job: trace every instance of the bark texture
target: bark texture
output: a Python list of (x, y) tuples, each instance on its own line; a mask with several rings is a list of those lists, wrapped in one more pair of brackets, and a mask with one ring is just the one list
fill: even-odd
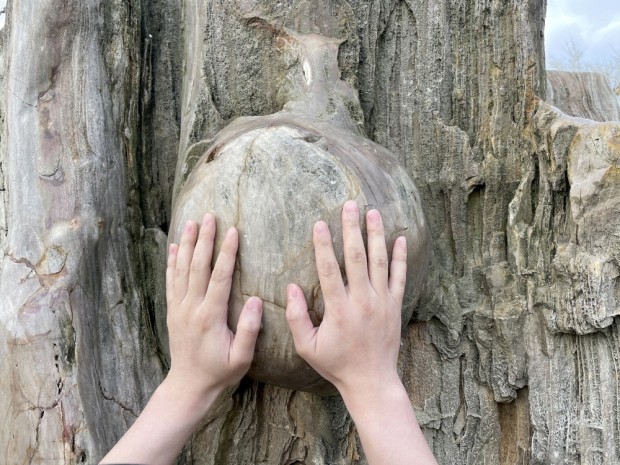
[[(8, 1), (6, 24), (2, 31), (1, 168), (0, 199), (2, 260), (0, 322), (0, 424), (0, 462), (8, 464), (54, 464), (95, 463), (131, 423), (166, 370), (163, 284), (163, 256), (173, 196), (217, 132), (236, 117), (276, 113), (290, 97), (290, 70), (300, 65), (283, 52), (273, 23), (301, 33), (318, 33), (342, 40), (338, 57), (342, 78), (358, 90), (362, 110), (352, 117), (370, 138), (396, 153), (418, 186), (434, 242), (433, 295), (420, 304), (404, 334), (399, 368), (427, 437), (442, 464), (614, 464), (620, 462), (619, 340), (620, 124), (571, 118), (546, 104), (543, 40), (544, 0), (316, 0), (161, 1), (157, 0), (35, 2)], [(245, 381), (217, 404), (182, 456), (181, 464), (343, 464), (367, 463), (341, 400)]]

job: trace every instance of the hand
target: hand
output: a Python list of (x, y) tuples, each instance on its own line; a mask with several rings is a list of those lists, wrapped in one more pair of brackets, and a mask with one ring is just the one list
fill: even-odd
[(325, 222), (319, 222), (314, 226), (313, 236), (318, 274), (325, 304), (324, 318), (318, 327), (314, 327), (309, 317), (306, 302), (302, 292), (296, 284), (290, 284), (287, 290), (288, 302), (286, 314), (297, 352), (320, 374), (335, 385), (344, 398), (349, 392), (365, 387), (374, 389), (391, 381), (400, 384), (397, 372), (397, 361), (400, 345), (401, 309), (406, 277), (406, 242), (404, 237), (398, 238), (394, 245), (390, 273), (382, 220), (378, 211), (372, 210), (367, 213), (366, 220), (368, 235), (368, 254), (367, 258), (359, 222), (359, 210), (356, 202), (350, 201), (344, 205), (342, 216), (345, 264), (348, 285), (344, 285), (339, 266), (334, 253), (329, 229)]
[(262, 302), (256, 296), (248, 299), (241, 313), (235, 335), (227, 326), (228, 304), (238, 245), (238, 233), (233, 227), (227, 231), (216, 264), (211, 272), (211, 264), (217, 223), (212, 215), (206, 214), (198, 234), (196, 224), (190, 221), (186, 224), (178, 248), (175, 243), (170, 246), (166, 279), (166, 292), (168, 307), (168, 324), (171, 359), (171, 367), (167, 381), (173, 382), (189, 396), (201, 396), (208, 392), (220, 392), (225, 388), (238, 382), (249, 369), (254, 353), (254, 349), (261, 322)]
[(368, 253), (367, 258), (359, 224), (359, 210), (356, 202), (346, 202), (342, 215), (345, 266), (348, 282), (345, 286), (336, 260), (328, 227), (323, 221), (315, 225), (313, 236), (317, 267), (325, 308), (323, 321), (315, 328), (308, 315), (306, 302), (300, 288), (292, 283), (288, 288), (287, 319), (292, 332), (297, 352), (320, 374), (335, 385), (341, 394), (357, 428), (369, 465), (433, 465), (437, 464), (417, 422), (414, 411), (397, 372), (397, 361), (400, 344), (401, 308), (406, 278), (406, 242), (403, 236), (395, 240), (389, 272), (383, 224), (379, 212), (372, 210), (367, 213)]
[(214, 216), (205, 215), (198, 234), (196, 223), (186, 223), (178, 248), (175, 244), (170, 245), (166, 278), (166, 290), (168, 309), (168, 324), (171, 360), (171, 368), (167, 377), (157, 389), (141, 414), (124, 436), (104, 458), (100, 464), (125, 463), (147, 463), (153, 465), (171, 465), (192, 433), (224, 388), (239, 381), (251, 365), (262, 314), (262, 302), (256, 297), (249, 298), (241, 313), (235, 335), (227, 326), (228, 303), (238, 244), (238, 234), (234, 228), (228, 229), (213, 272), (211, 266), (216, 228)]

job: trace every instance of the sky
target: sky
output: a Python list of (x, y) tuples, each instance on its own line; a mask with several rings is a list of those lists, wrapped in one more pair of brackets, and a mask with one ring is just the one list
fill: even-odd
[(594, 65), (611, 59), (614, 48), (618, 59), (620, 60), (620, 0), (548, 0), (545, 28), (546, 54), (548, 66), (565, 59), (567, 45), (572, 39), (575, 45), (583, 52), (583, 62), (586, 66), (590, 63)]

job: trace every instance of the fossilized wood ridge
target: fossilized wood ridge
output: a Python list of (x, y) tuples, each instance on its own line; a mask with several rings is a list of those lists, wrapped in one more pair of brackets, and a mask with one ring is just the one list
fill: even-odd
[(547, 101), (568, 115), (585, 118), (601, 122), (610, 121), (620, 121), (620, 106), (608, 80), (603, 74), (590, 72), (547, 71)]
[(44, 1), (8, 3), (10, 35), (6, 38), (4, 50), (6, 61), (3, 150), (6, 154), (8, 205), (8, 237), (2, 264), (0, 320), (1, 390), (0, 462), (8, 464), (96, 463), (112, 442), (132, 423), (161, 377), (162, 369), (154, 351), (141, 298), (141, 283), (136, 277), (137, 264), (132, 260), (130, 235), (139, 225), (128, 195), (134, 173), (137, 139), (140, 13), (138, 2)]
[[(0, 463), (95, 463), (132, 422), (166, 369), (162, 269), (174, 177), (178, 186), (217, 131), (236, 117), (277, 113), (288, 99), (288, 80), (297, 63), (281, 46), (283, 38), (265, 25), (265, 18), (293, 30), (319, 32), (341, 39), (339, 62), (342, 77), (359, 91), (362, 112), (354, 117), (369, 137), (397, 153), (418, 185), (434, 240), (436, 294), (418, 309), (403, 338), (400, 370), (426, 434), (442, 464), (614, 464), (620, 462), (619, 377), (619, 131), (618, 123), (593, 122), (567, 117), (546, 104), (543, 47), (544, 2), (473, 0), (272, 1), (72, 1), (8, 2), (6, 27), (2, 30), (3, 76), (0, 209), (6, 208), (6, 224), (0, 225), (0, 243), (3, 247), (0, 324)], [(366, 464), (352, 424), (341, 401), (245, 381), (221, 401), (188, 446), (180, 462), (198, 464)]]

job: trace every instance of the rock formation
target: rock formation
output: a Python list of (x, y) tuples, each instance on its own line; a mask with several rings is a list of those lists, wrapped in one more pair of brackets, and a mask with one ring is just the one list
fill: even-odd
[(557, 71), (549, 70), (547, 74), (547, 101), (568, 115), (585, 118), (600, 122), (611, 121), (620, 121), (620, 105), (616, 96), (612, 89), (608, 80), (603, 74), (591, 72), (577, 72)]
[[(369, 138), (395, 153), (417, 185), (433, 240), (435, 292), (420, 303), (404, 333), (399, 369), (426, 435), (441, 464), (616, 464), (620, 462), (619, 369), (619, 123), (572, 118), (546, 103), (543, 37), (545, 2), (534, 0), (370, 0), (227, 0), (167, 2), (156, 0), (68, 0), (62, 4), (45, 0), (36, 3), (8, 1), (6, 25), (2, 31), (0, 175), (0, 244), (5, 252), (1, 265), (0, 344), (0, 462), (10, 465), (96, 463), (132, 422), (167, 369), (163, 284), (164, 256), (172, 199), (217, 132), (237, 117), (276, 114), (290, 98), (290, 73), (300, 67), (292, 55), (280, 52), (285, 44), (277, 29), (339, 37), (338, 64), (343, 79), (358, 91), (361, 109), (352, 119)], [(352, 423), (339, 397), (327, 398), (246, 380), (221, 399), (189, 444), (180, 464), (366, 464)]]
[(327, 220), (335, 240), (335, 251), (344, 271), (344, 260), (340, 219), (342, 207), (347, 200), (356, 199), (362, 210), (381, 209), (389, 251), (398, 235), (407, 237), (409, 275), (402, 308), (402, 323), (406, 326), (420, 297), (426, 288), (431, 252), (429, 233), (417, 190), (394, 154), (362, 136), (352, 119), (349, 108), (359, 109), (359, 103), (352, 88), (340, 80), (337, 61), (338, 41), (319, 34), (287, 36), (291, 48), (282, 52), (298, 54), (297, 94), (293, 92), (283, 111), (267, 116), (238, 118), (222, 130), (196, 165), (177, 196), (171, 224), (170, 240), (178, 243), (187, 219), (199, 222), (207, 211), (216, 214), (220, 231), (236, 225), (240, 235), (240, 246), (229, 310), (229, 323), (234, 329), (246, 299), (255, 294), (263, 300), (263, 323), (249, 377), (257, 380), (289, 388), (321, 393), (337, 392), (296, 353), (285, 316), (287, 284), (294, 281), (304, 289), (310, 312), (317, 324), (323, 319), (323, 303), (312, 244), (312, 225), (319, 219)]

